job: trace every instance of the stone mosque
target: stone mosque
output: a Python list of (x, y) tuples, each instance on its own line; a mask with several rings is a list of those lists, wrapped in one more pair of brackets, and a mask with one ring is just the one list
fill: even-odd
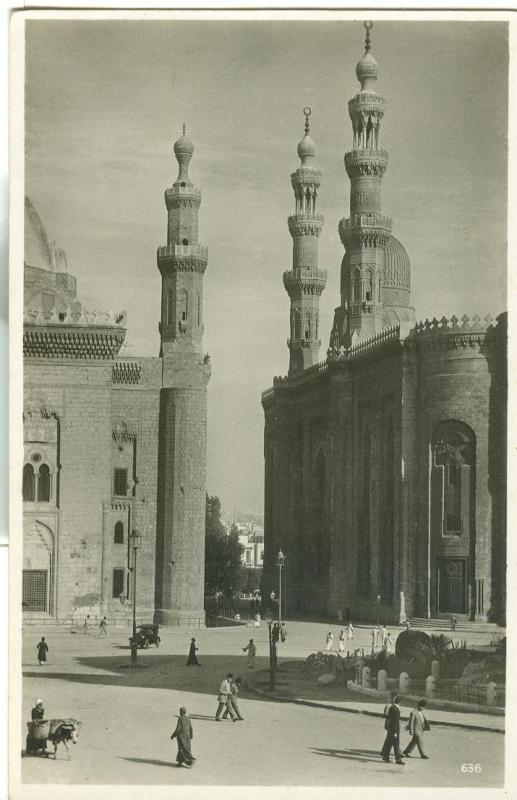
[(207, 249), (198, 242), (198, 212), (202, 196), (188, 175), (194, 147), (184, 131), (173, 147), (179, 166), (178, 180), (164, 193), (167, 212), (167, 244), (158, 249), (157, 261), (162, 280), (159, 357), (133, 358), (120, 354), (126, 332), (125, 313), (88, 313), (78, 298), (75, 277), (68, 272), (65, 252), (49, 241), (43, 223), (28, 197), (25, 201), (24, 307), (23, 353), (24, 359), (23, 573), (22, 606), (25, 619), (55, 620), (104, 615), (113, 620), (130, 616), (136, 576), (138, 618), (165, 624), (204, 622), (204, 555), (207, 389), (211, 365), (202, 350), (203, 324), (203, 276), (207, 263)]
[[(379, 604), (386, 623), (412, 616), (456, 615), (481, 621), (505, 621), (506, 426), (506, 316), (416, 320), (410, 297), (410, 259), (382, 212), (381, 188), (389, 157), (382, 147), (381, 125), (386, 103), (376, 89), (379, 68), (372, 54), (368, 26), (365, 53), (356, 68), (360, 89), (348, 104), (354, 139), (344, 162), (350, 182), (350, 214), (338, 224), (345, 252), (341, 267), (341, 293), (325, 358), (320, 360), (319, 299), (326, 285), (326, 273), (318, 265), (318, 240), (324, 226), (317, 201), (322, 177), (316, 165), (316, 148), (309, 134), (310, 109), (306, 109), (306, 133), (297, 147), (301, 164), (291, 177), (296, 206), (287, 223), (293, 240), (293, 265), (282, 278), (290, 300), (289, 370), (261, 395), (265, 418), (265, 541), (263, 595), (278, 587), (277, 552), (281, 547), (287, 558), (287, 606), (291, 612), (328, 613), (349, 609), (355, 619), (367, 618)], [(198, 212), (202, 196), (188, 175), (194, 147), (185, 130), (173, 146), (180, 174), (165, 194), (167, 237), (156, 258), (162, 281), (159, 357), (124, 356), (126, 313), (88, 312), (81, 303), (64, 251), (49, 241), (43, 223), (28, 197), (25, 202), (24, 323), (23, 611), (26, 619), (65, 620), (86, 615), (128, 618), (138, 577), (138, 616), (164, 624), (198, 624), (204, 621), (204, 550), (208, 357), (203, 355), (203, 279), (208, 251), (198, 242)]]
[(408, 617), (439, 617), (454, 614), (460, 619), (503, 623), (505, 618), (506, 422), (506, 316), (416, 320), (410, 297), (410, 260), (404, 247), (392, 233), (392, 220), (382, 213), (381, 190), (389, 155), (382, 147), (381, 125), (387, 101), (376, 90), (379, 68), (371, 52), (370, 26), (367, 22), (366, 49), (355, 70), (361, 88), (348, 103), (353, 145), (343, 158), (350, 183), (350, 214), (339, 221), (339, 233), (345, 252), (341, 266), (340, 296), (325, 357), (319, 361), (320, 335), (319, 302), (328, 274), (318, 265), (318, 242), (324, 222), (316, 207), (322, 176), (316, 165), (316, 147), (309, 135), (310, 109), (306, 109), (305, 135), (297, 147), (301, 164), (291, 177), (296, 206), (287, 223), (293, 240), (293, 266), (282, 275), (290, 301), (289, 367), (287, 377), (277, 377), (261, 397), (265, 418), (265, 541), (263, 595), (278, 589), (277, 552), (287, 556), (286, 605), (290, 612), (329, 614), (348, 611), (354, 620), (373, 619), (378, 608), (385, 623), (401, 623)]

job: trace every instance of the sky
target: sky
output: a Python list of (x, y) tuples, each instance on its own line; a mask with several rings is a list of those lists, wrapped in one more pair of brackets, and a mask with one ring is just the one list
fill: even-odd
[[(212, 358), (212, 375), (208, 388), (208, 440), (207, 491), (220, 496), (224, 515), (230, 519), (235, 508), (260, 514), (263, 506), (263, 414), (260, 397), (276, 375), (285, 375), (288, 367), (289, 299), (282, 285), (282, 272), (292, 266), (292, 244), (286, 218), (295, 211), (290, 175), (299, 165), (296, 148), (304, 132), (303, 107), (312, 107), (311, 132), (323, 176), (318, 202), (325, 221), (319, 244), (319, 266), (328, 271), (328, 283), (320, 301), (321, 359), (325, 357), (335, 307), (339, 302), (339, 272), (343, 251), (337, 231), (339, 219), (349, 215), (349, 184), (342, 160), (353, 140), (346, 102), (359, 90), (354, 68), (364, 51), (364, 28), (354, 21), (195, 21), (28, 21), (26, 41), (26, 188), (49, 234), (67, 253), (69, 271), (77, 277), (78, 295), (87, 309), (126, 310), (128, 354), (158, 356), (159, 344), (160, 277), (156, 264), (156, 248), (166, 242), (166, 210), (162, 193), (178, 176), (172, 147), (184, 120), (195, 147), (189, 175), (203, 193), (199, 219), (199, 242), (208, 246), (209, 259), (204, 281), (204, 348)], [(401, 22), (377, 20), (372, 30), (372, 51), (381, 69), (376, 89), (388, 100), (379, 143), (391, 157), (383, 182), (383, 213), (393, 218), (393, 234), (403, 242), (411, 261), (411, 295), (417, 319), (478, 313), (496, 315), (506, 309), (507, 81), (507, 24), (503, 22)]]

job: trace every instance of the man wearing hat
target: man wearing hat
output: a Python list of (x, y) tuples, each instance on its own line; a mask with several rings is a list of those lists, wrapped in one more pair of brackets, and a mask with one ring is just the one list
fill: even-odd
[[(44, 719), (45, 713), (42, 699), (36, 699), (35, 704), (31, 711), (31, 717), (32, 723), (38, 722)], [(26, 752), (31, 753), (35, 752), (37, 743), (33, 736), (34, 723), (28, 726), (28, 731), (26, 739)]]

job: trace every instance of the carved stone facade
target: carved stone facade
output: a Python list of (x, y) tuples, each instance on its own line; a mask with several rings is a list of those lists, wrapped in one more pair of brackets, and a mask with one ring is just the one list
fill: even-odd
[(401, 616), (448, 616), (504, 622), (505, 611), (506, 403), (506, 316), (439, 319), (416, 324), (410, 301), (410, 262), (404, 247), (391, 235), (391, 220), (381, 215), (380, 186), (388, 155), (377, 149), (385, 101), (373, 91), (379, 68), (370, 52), (368, 35), (365, 55), (356, 68), (362, 89), (349, 105), (355, 147), (344, 159), (351, 182), (350, 217), (338, 223), (345, 250), (341, 274), (341, 303), (336, 312), (326, 359), (274, 380), (273, 387), (261, 395), (265, 416), (265, 539), (263, 597), (277, 588), (276, 554), (281, 548), (288, 562), (287, 605), (290, 611), (329, 613), (349, 609), (354, 619), (374, 620), (379, 596), (383, 619), (397, 625)]
[(22, 486), (24, 522), (23, 599), (25, 614), (40, 620), (103, 615), (113, 618), (131, 616), (133, 599), (133, 553), (130, 536), (135, 528), (142, 536), (137, 575), (137, 616), (167, 624), (181, 622), (197, 624), (204, 619), (204, 544), (206, 441), (206, 389), (211, 365), (202, 352), (202, 277), (207, 264), (207, 250), (196, 242), (200, 191), (187, 185), (192, 144), (185, 135), (174, 145), (182, 179), (166, 192), (168, 245), (158, 250), (158, 264), (162, 274), (161, 353), (157, 358), (129, 358), (118, 354), (126, 334), (125, 314), (87, 313), (77, 298), (75, 278), (67, 273), (64, 253), (49, 245), (43, 225), (30, 201), (26, 202), (26, 222), (24, 346), (24, 435), (25, 455)]

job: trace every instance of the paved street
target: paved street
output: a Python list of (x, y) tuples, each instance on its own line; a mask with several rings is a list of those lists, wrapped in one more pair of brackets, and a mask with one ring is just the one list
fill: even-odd
[[(47, 716), (75, 716), (84, 722), (78, 744), (72, 748), (72, 759), (67, 761), (65, 749), (58, 751), (58, 759), (23, 758), (22, 780), (32, 783), (120, 783), (152, 784), (211, 784), (443, 786), (501, 786), (503, 775), (504, 735), (434, 726), (427, 738), (430, 761), (410, 758), (404, 767), (383, 763), (377, 756), (383, 740), (383, 720), (362, 715), (274, 702), (244, 691), (240, 703), (245, 722), (214, 722), (218, 683), (228, 670), (247, 676), (246, 658), (241, 649), (252, 635), (258, 644), (257, 670), (267, 665), (267, 630), (263, 625), (260, 630), (244, 629), (197, 631), (201, 667), (185, 667), (190, 631), (164, 631), (161, 648), (138, 652), (139, 668), (128, 670), (127, 630), (112, 631), (108, 639), (79, 635), (56, 629), (44, 630), (50, 649), (48, 665), (40, 668), (35, 657), (39, 629), (25, 630), (23, 658), (24, 679), (22, 736), (35, 697), (43, 698)], [(176, 747), (169, 739), (180, 705), (186, 705), (193, 719), (194, 733), (193, 751), (198, 759), (192, 771), (175, 767)], [(314, 623), (290, 623), (288, 642), (280, 657), (300, 658), (321, 647), (326, 626)], [(480, 773), (461, 773), (462, 762), (482, 765)], [(368, 631), (357, 630), (356, 643), (367, 645)]]

